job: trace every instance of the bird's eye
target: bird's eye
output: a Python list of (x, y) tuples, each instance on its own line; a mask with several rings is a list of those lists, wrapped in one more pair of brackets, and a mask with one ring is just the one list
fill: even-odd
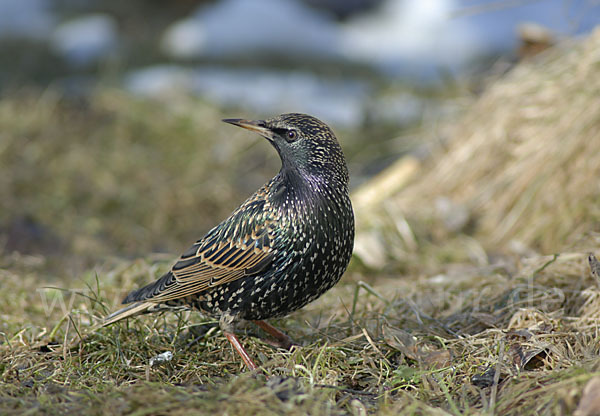
[(296, 140), (297, 136), (297, 134), (295, 130), (288, 130), (286, 135), (286, 139), (288, 142), (292, 142), (292, 141)]

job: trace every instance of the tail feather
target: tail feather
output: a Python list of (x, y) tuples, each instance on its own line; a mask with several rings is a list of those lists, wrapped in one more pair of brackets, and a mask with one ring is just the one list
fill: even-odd
[(117, 311), (105, 317), (104, 321), (102, 322), (102, 326), (106, 326), (131, 316), (146, 312), (152, 312), (150, 311), (158, 306), (156, 303), (150, 302), (138, 302), (132, 304)]
[(164, 291), (166, 287), (170, 286), (176, 280), (171, 272), (168, 272), (157, 280), (139, 289), (133, 291), (128, 294), (122, 303), (125, 304), (135, 302), (141, 302), (152, 298)]
[(166, 309), (177, 309), (182, 308), (182, 305), (168, 305), (156, 302), (152, 302), (151, 299), (162, 292), (167, 287), (173, 283), (175, 279), (172, 273), (168, 272), (156, 281), (147, 285), (128, 294), (122, 303), (125, 304), (131, 304), (107, 316), (104, 320), (101, 325), (106, 326), (118, 321), (134, 315), (145, 313), (154, 312)]

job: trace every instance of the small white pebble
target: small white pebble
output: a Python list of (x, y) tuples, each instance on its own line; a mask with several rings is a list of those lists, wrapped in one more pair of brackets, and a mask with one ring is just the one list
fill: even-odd
[(151, 358), (148, 364), (152, 367), (156, 366), (156, 365), (164, 363), (172, 360), (173, 358), (173, 353), (170, 351), (166, 351)]

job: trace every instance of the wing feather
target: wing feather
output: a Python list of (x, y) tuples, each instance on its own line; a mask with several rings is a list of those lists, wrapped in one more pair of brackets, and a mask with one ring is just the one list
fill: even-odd
[(173, 266), (170, 272), (171, 276), (168, 281), (162, 283), (161, 289), (146, 301), (160, 303), (202, 293), (210, 288), (258, 273), (266, 268), (271, 262), (276, 251), (273, 245), (278, 220), (276, 211), (270, 209), (269, 205), (264, 198), (265, 193), (258, 192), (233, 213), (229, 218), (209, 232), (203, 239), (198, 241), (187, 250)]

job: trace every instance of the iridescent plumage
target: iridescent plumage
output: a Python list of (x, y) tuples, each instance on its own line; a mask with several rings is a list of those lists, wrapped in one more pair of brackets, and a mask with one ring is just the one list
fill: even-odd
[[(149, 312), (167, 307), (195, 307), (206, 313), (219, 317), (222, 329), (249, 367), (255, 368), (233, 334), (233, 324), (240, 319), (257, 321), (285, 315), (300, 308), (318, 297), (338, 282), (346, 268), (351, 256), (354, 236), (354, 217), (348, 193), (348, 172), (342, 151), (331, 129), (316, 118), (301, 114), (285, 114), (265, 121), (223, 120), (232, 124), (256, 131), (269, 140), (281, 157), (282, 167), (279, 173), (250, 197), (224, 221), (211, 230), (180, 257), (170, 271), (156, 281), (129, 294), (123, 302), (133, 304), (106, 317), (105, 325), (138, 313)], [(259, 326), (276, 336), (279, 331), (260, 321)]]

